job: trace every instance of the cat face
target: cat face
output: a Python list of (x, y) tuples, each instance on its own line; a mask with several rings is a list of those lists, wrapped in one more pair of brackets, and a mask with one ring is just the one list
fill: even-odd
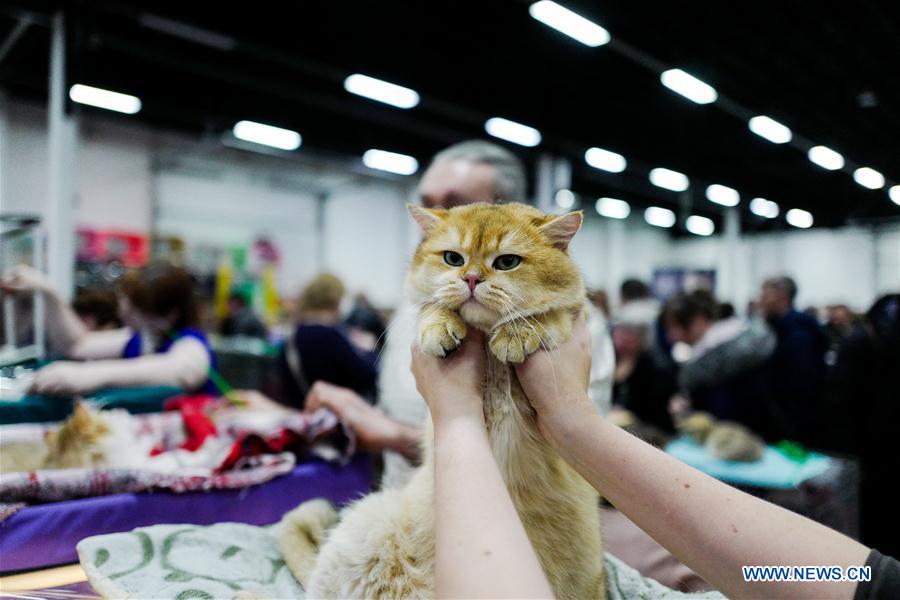
[(448, 209), (427, 209), (410, 204), (409, 211), (419, 224), (425, 236), (415, 253), (408, 277), (408, 287), (412, 301), (426, 306), (434, 305), (456, 311), (469, 323), (483, 329), (488, 329), (501, 322), (578, 304), (585, 297), (582, 280), (567, 251), (569, 242), (581, 226), (582, 213), (575, 212), (560, 216), (547, 215), (532, 207), (520, 204), (491, 205), (480, 203)]

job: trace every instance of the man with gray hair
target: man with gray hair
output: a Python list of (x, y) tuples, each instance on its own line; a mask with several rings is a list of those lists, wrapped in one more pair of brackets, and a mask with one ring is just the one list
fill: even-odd
[(821, 405), (826, 372), (825, 355), (828, 345), (827, 337), (818, 322), (813, 318), (796, 310), (793, 305), (797, 294), (797, 285), (788, 275), (767, 278), (762, 284), (759, 300), (760, 309), (777, 338), (776, 349), (768, 361), (772, 397), (781, 411), (783, 421), (789, 433), (800, 442), (813, 446), (820, 442), (821, 429), (820, 420), (823, 410)]
[(477, 202), (526, 202), (527, 185), (524, 167), (519, 159), (510, 151), (498, 145), (480, 140), (470, 140), (455, 144), (436, 154), (421, 180), (417, 190), (421, 201), (426, 208), (447, 208)]

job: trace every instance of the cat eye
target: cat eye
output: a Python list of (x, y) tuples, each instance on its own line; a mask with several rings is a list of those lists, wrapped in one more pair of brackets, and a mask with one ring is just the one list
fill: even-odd
[(519, 265), (521, 261), (521, 257), (509, 254), (510, 255), (501, 255), (494, 260), (493, 267), (499, 270), (510, 270)]
[(445, 251), (443, 256), (444, 260), (447, 264), (451, 266), (458, 267), (463, 265), (465, 261), (463, 256), (456, 252), (452, 251)]

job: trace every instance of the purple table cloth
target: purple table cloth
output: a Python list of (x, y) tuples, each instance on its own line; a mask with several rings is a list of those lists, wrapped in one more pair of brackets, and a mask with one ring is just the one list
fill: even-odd
[(305, 500), (321, 497), (340, 505), (361, 497), (369, 491), (371, 485), (372, 467), (370, 456), (359, 454), (343, 468), (316, 459), (299, 465), (288, 474), (263, 484), (243, 489), (178, 494), (158, 492), (120, 494), (31, 506), (22, 509), (0, 523), (0, 573), (41, 568), (77, 562), (76, 544), (82, 539), (90, 536), (131, 530), (137, 527), (166, 523), (185, 523), (205, 525), (220, 522), (238, 522), (256, 525), (267, 525), (278, 521), (284, 514)]

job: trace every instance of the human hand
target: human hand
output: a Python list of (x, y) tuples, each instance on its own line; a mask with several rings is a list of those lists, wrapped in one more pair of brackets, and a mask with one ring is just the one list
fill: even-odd
[(481, 331), (471, 327), (468, 334), (462, 341), (459, 347), (447, 357), (441, 358), (426, 354), (415, 343), (411, 348), (412, 359), (411, 368), (416, 380), (416, 387), (429, 406), (436, 427), (441, 422), (463, 416), (476, 417), (483, 423), (483, 400), (486, 358), (484, 337)]
[(321, 381), (315, 381), (306, 397), (304, 408), (304, 412), (311, 413), (321, 408), (327, 408), (333, 412), (354, 432), (361, 448), (371, 451), (379, 451), (395, 446), (394, 441), (399, 435), (400, 425), (378, 409), (372, 406), (352, 390)]
[(0, 280), (0, 288), (5, 292), (11, 293), (30, 292), (50, 292), (54, 289), (47, 275), (44, 273), (28, 265), (21, 264), (13, 267), (5, 272)]
[(72, 361), (56, 361), (37, 371), (29, 391), (40, 394), (60, 396), (85, 393), (97, 388), (101, 383), (91, 365)]
[(529, 356), (523, 363), (514, 365), (521, 385), (537, 415), (537, 424), (543, 435), (550, 440), (553, 433), (552, 426), (567, 418), (575, 418), (595, 410), (587, 394), (590, 377), (591, 357), (591, 338), (583, 313), (574, 322), (572, 335), (568, 340), (552, 350), (540, 349)]

